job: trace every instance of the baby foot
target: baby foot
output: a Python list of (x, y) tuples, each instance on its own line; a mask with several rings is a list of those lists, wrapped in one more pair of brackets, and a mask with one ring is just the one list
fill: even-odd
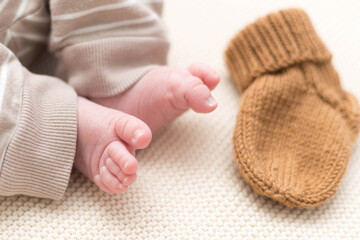
[(142, 120), (150, 127), (153, 132), (172, 121), (190, 108), (199, 113), (208, 113), (212, 111), (217, 107), (217, 103), (211, 95), (211, 90), (214, 89), (220, 80), (219, 75), (211, 68), (207, 65), (199, 63), (194, 63), (187, 70), (179, 68), (165, 66), (156, 68), (150, 71), (145, 75), (133, 86), (122, 94), (113, 97), (92, 99), (94, 101), (102, 105), (122, 111), (137, 117)]
[(78, 136), (76, 153), (74, 166), (79, 170), (96, 184), (102, 190), (109, 193), (120, 193), (125, 192), (130, 185), (135, 182), (137, 176), (136, 173), (138, 163), (134, 156), (136, 149), (146, 148), (151, 140), (151, 132), (147, 125), (137, 118), (121, 112), (98, 105), (89, 101), (84, 98), (78, 97)]

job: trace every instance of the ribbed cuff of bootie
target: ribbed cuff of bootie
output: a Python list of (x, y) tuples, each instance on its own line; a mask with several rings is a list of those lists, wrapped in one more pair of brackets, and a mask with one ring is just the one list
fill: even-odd
[(240, 91), (244, 91), (252, 82), (256, 78), (266, 73), (275, 72), (294, 64), (306, 61), (321, 62), (327, 61), (331, 59), (331, 55), (316, 33), (307, 15), (303, 10), (297, 9), (289, 9), (270, 14), (259, 19), (254, 23), (249, 25), (235, 36), (230, 42), (225, 54), (226, 60), (228, 66), (232, 77)]

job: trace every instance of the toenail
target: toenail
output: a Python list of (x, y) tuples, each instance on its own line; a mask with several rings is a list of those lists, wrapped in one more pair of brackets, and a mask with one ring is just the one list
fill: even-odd
[(128, 181), (128, 177), (126, 177), (123, 179), (123, 183), (126, 183)]
[(207, 99), (207, 104), (212, 107), (213, 105), (214, 107), (217, 103), (215, 99), (211, 96)]
[(124, 168), (122, 169), (126, 170), (129, 165), (129, 162), (128, 161), (124, 164)]
[(143, 132), (141, 129), (137, 129), (134, 133), (132, 140), (133, 143), (135, 143), (139, 136), (140, 136), (144, 133)]
[(118, 184), (118, 188), (120, 189), (124, 187), (123, 186), (122, 184)]

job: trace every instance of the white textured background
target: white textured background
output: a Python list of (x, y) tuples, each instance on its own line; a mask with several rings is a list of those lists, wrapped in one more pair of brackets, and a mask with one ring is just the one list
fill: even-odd
[(195, 61), (202, 61), (210, 64), (222, 75), (222, 81), (213, 94), (219, 102), (219, 107), (214, 113), (207, 115), (199, 115), (192, 112), (187, 113), (168, 127), (156, 135), (151, 146), (137, 155), (140, 162), (139, 178), (135, 185), (124, 195), (110, 195), (103, 193), (92, 183), (76, 172), (72, 176), (66, 195), (60, 202), (21, 196), (0, 199), (0, 239), (169, 239), (360, 239), (360, 141), (358, 141), (349, 164), (348, 170), (337, 194), (324, 205), (312, 210), (292, 210), (256, 194), (242, 179), (233, 161), (231, 139), (240, 96), (231, 82), (223, 61), (223, 52), (229, 39), (239, 30), (259, 17), (271, 11), (289, 7), (301, 7), (307, 11), (320, 36), (334, 55), (333, 61), (342, 79), (344, 89), (352, 91), (360, 100), (360, 0), (338, 1), (324, 1), (308, 0), (290, 1), (248, 0), (170, 0), (166, 2), (164, 16), (169, 28), (169, 33), (173, 44), (169, 60), (172, 65), (186, 66)]

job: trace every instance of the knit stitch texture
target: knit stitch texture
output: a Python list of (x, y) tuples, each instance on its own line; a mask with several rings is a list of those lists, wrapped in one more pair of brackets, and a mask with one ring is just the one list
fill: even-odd
[(230, 43), (226, 53), (226, 61), (232, 77), (240, 91), (244, 92), (240, 106), (233, 138), (235, 160), (244, 179), (252, 185), (255, 191), (291, 207), (309, 208), (317, 206), (328, 200), (336, 191), (345, 172), (351, 152), (352, 146), (359, 131), (359, 106), (354, 96), (342, 90), (338, 76), (331, 63), (331, 55), (317, 35), (309, 19), (304, 11), (297, 9), (288, 9), (262, 17), (238, 33)]
[(206, 62), (215, 68), (221, 75), (221, 82), (212, 94), (219, 103), (218, 108), (212, 114), (201, 115), (189, 111), (162, 131), (155, 135), (150, 146), (146, 149), (138, 152), (139, 168), (137, 181), (125, 194), (111, 195), (104, 193), (93, 183), (76, 171), (71, 176), (70, 182), (63, 198), (58, 201), (22, 196), (0, 197), (0, 239), (13, 240), (48, 239), (65, 240), (152, 240), (174, 240), (195, 239), (218, 240), (250, 239), (255, 240), (274, 239), (303, 240), (360, 239), (360, 138), (355, 146), (345, 175), (336, 195), (324, 204), (312, 209), (289, 208), (271, 199), (257, 194), (242, 177), (234, 161), (232, 150), (232, 134), (241, 96), (231, 80), (222, 55), (229, 41), (238, 30), (262, 15), (275, 10), (294, 5), (304, 8), (312, 19), (315, 28), (334, 56), (333, 63), (340, 75), (344, 88), (350, 90), (360, 97), (360, 60), (358, 40), (360, 36), (360, 29), (353, 26), (360, 26), (360, 1), (344, 0), (339, 8), (339, 0), (327, 0), (325, 9), (324, 1), (302, 0), (285, 1), (281, 0), (254, 0), (250, 1), (228, 0), (183, 0), (179, 1), (165, 1), (164, 15), (171, 42), (170, 65), (186, 66), (194, 61)]

